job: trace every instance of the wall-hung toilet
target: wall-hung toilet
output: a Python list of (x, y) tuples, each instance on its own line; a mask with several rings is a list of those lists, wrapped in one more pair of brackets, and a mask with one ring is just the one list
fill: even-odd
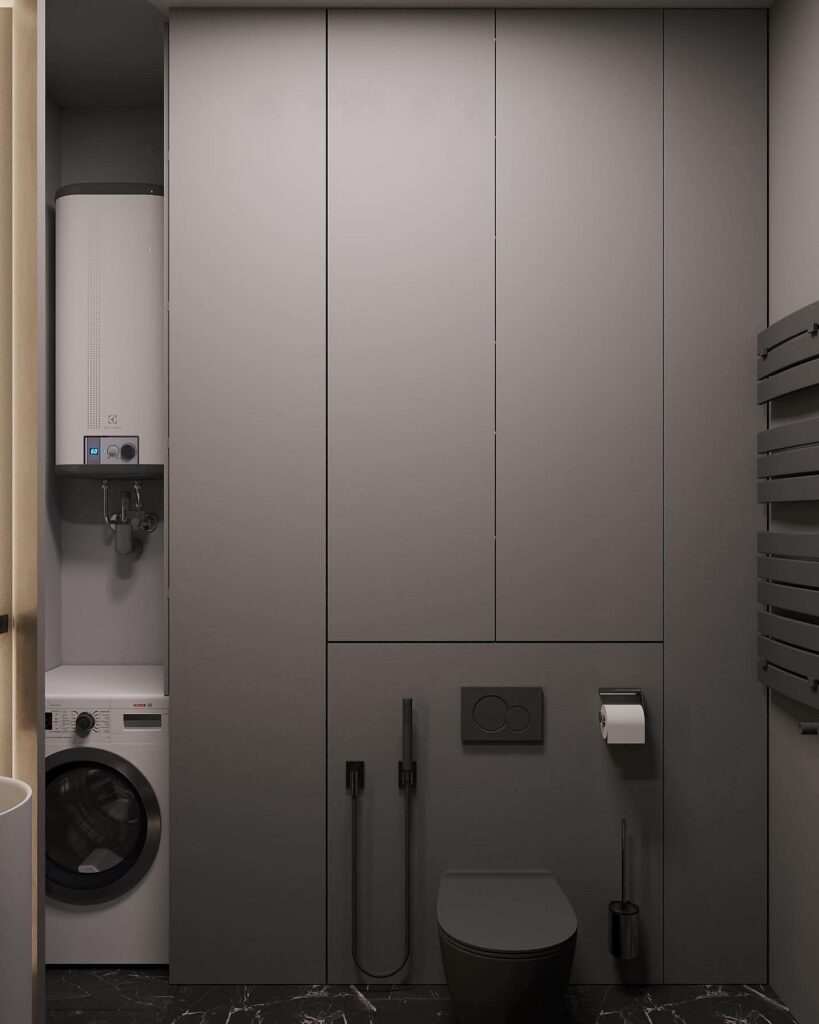
[(529, 1020), (544, 1024), (543, 1012), (558, 1003), (568, 982), (575, 949), (578, 918), (554, 877), (547, 871), (512, 872), (446, 871), (439, 885), (437, 912), (442, 958), (447, 982), (460, 1024), (524, 1024)]

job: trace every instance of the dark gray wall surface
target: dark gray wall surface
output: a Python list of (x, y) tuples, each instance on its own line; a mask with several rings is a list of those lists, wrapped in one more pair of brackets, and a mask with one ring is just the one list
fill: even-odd
[(764, 12), (687, 11), (665, 13), (665, 940), (666, 982), (746, 982), (766, 980), (766, 879), (765, 692), (755, 681), (755, 532), (765, 524), (756, 502), (755, 432), (762, 426), (755, 404), (755, 335), (766, 323), (766, 18)]
[(493, 12), (333, 12), (329, 16), (328, 310), (329, 388), (329, 550), (330, 638), (340, 640), (480, 640), (493, 636), (493, 455), (494, 317), (493, 170), (494, 36)]
[[(815, 173), (819, 156), (819, 81), (814, 56), (819, 45), (819, 6), (812, 0), (777, 0), (770, 13), (770, 321), (775, 321), (819, 298), (819, 255), (816, 244), (819, 224)], [(772, 694), (770, 713), (770, 981), (800, 1021), (819, 1020), (819, 991), (813, 981), (815, 975), (814, 954), (819, 945), (819, 892), (816, 868), (819, 844), (810, 809), (816, 807), (819, 778), (816, 737), (799, 735), (798, 721), (816, 719), (816, 711)], [(819, 502), (802, 502), (771, 507), (771, 529), (819, 532)], [(770, 420), (774, 424), (815, 415), (819, 406), (819, 388), (810, 388), (773, 403)]]
[(662, 14), (657, 11), (499, 11), (497, 17), (497, 640), (662, 640)]
[(799, 722), (816, 722), (817, 712), (777, 694), (772, 694), (770, 712), (770, 786), (771, 802), (770, 829), (771, 981), (801, 1022), (814, 1020), (817, 1000), (814, 982), (817, 932), (816, 913), (819, 906), (819, 876), (815, 867), (819, 861), (819, 840), (813, 811), (819, 804), (819, 736), (800, 734)]
[(311, 982), (325, 971), (325, 562), (325, 20), (323, 12), (173, 12), (170, 41), (170, 494), (170, 688), (174, 724), (171, 766), (172, 806), (171, 967), (175, 982)]
[(62, 109), (60, 118), (61, 134), (61, 177), (63, 185), (85, 181), (136, 181), (162, 184), (164, 177), (163, 138), (163, 109), (159, 105), (146, 107), (114, 107), (106, 106)]
[[(401, 951), (403, 806), (395, 775), (401, 747), (401, 697), (414, 697), (418, 787), (415, 799), (414, 927), (413, 982), (442, 982), (435, 909), (439, 877), (448, 868), (551, 869), (578, 913), (579, 931), (574, 980), (613, 983), (619, 976), (607, 944), (607, 902), (619, 896), (619, 818), (629, 819), (631, 860), (630, 893), (641, 906), (643, 961), (631, 964), (626, 978), (658, 982), (662, 976), (662, 653), (659, 644), (538, 645), (444, 644), (371, 645), (334, 644), (330, 650), (328, 790), (329, 800), (329, 981), (361, 981), (350, 959), (350, 798), (345, 789), (345, 760), (366, 760), (365, 790), (361, 799), (360, 948), (368, 966), (385, 971), (396, 962)], [(533, 685), (544, 687), (544, 746), (505, 748), (463, 746), (460, 740), (460, 686)], [(605, 685), (644, 688), (649, 737), (645, 747), (616, 749), (606, 745), (600, 736), (598, 687)]]

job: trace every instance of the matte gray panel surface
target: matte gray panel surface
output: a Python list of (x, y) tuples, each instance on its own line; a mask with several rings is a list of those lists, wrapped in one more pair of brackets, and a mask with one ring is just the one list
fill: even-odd
[(665, 16), (665, 466), (665, 982), (761, 982), (766, 978), (765, 690), (756, 684), (754, 551), (758, 529), (765, 526), (763, 512), (754, 505), (756, 468), (751, 439), (765, 422), (752, 404), (756, 380), (755, 334), (766, 324), (766, 17), (764, 12), (666, 11)]
[(660, 12), (498, 11), (497, 22), (497, 638), (503, 640), (661, 640), (662, 427), (662, 28)]
[[(817, 200), (817, 167), (819, 163), (819, 78), (815, 59), (819, 45), (819, 4), (814, 0), (776, 0), (770, 11), (770, 319), (789, 318), (788, 334), (805, 325), (804, 314), (791, 312), (819, 299), (819, 204)], [(819, 989), (815, 982), (815, 951), (819, 946), (819, 842), (813, 813), (819, 797), (819, 748), (817, 738), (798, 735), (797, 719), (817, 717), (798, 705), (773, 697), (770, 716), (770, 852), (771, 940), (770, 980), (800, 1022), (819, 1020)], [(770, 508), (772, 518), (798, 518), (801, 529), (819, 530), (819, 507), (794, 505)], [(802, 391), (798, 397), (805, 402), (802, 413), (818, 413), (817, 396)], [(819, 698), (804, 685), (790, 696), (812, 699), (819, 707)], [(791, 423), (771, 433), (792, 432), (809, 425)]]
[(181, 982), (312, 982), (324, 976), (325, 426), (325, 20), (323, 12), (192, 12), (172, 12), (170, 46), (170, 690), (172, 705), (172, 979)]
[(815, 810), (819, 803), (819, 736), (799, 734), (799, 721), (819, 721), (818, 711), (772, 693), (770, 711), (770, 785), (771, 807), (770, 831), (771, 885), (770, 895), (771, 981), (779, 991), (787, 991), (795, 1006), (800, 1008), (799, 1020), (807, 1023), (814, 1019), (813, 1009), (816, 1005), (815, 976), (815, 955), (819, 945), (819, 871), (819, 834), (816, 828)]
[(493, 623), (493, 280), (493, 12), (333, 12), (329, 16), (329, 337), (329, 552), (330, 638), (344, 640), (492, 639)]
[[(350, 959), (350, 798), (345, 789), (345, 761), (366, 760), (366, 788), (361, 800), (360, 928), (362, 953), (372, 970), (387, 969), (399, 953), (402, 939), (402, 798), (395, 780), (401, 742), (401, 698), (415, 699), (415, 749), (419, 781), (414, 803), (414, 951), (411, 970), (402, 977), (413, 982), (442, 982), (435, 913), (438, 882), (445, 869), (552, 869), (578, 915), (579, 929), (574, 980), (594, 982), (617, 981), (619, 969), (607, 950), (607, 903), (619, 893), (619, 818), (629, 819), (632, 896), (641, 906), (644, 960), (626, 967), (627, 980), (660, 980), (662, 968), (661, 832), (663, 707), (660, 645), (476, 644), (334, 644), (330, 651), (329, 748), (329, 979), (334, 982), (360, 981)], [(460, 740), (461, 685), (493, 686), (499, 683), (544, 687), (545, 734), (543, 746), (494, 747), (463, 745)], [(611, 748), (601, 739), (598, 720), (600, 686), (641, 687), (646, 702), (647, 744), (641, 748)]]

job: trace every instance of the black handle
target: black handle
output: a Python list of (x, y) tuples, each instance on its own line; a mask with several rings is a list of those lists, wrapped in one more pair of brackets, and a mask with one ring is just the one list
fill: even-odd
[(412, 720), (413, 702), (411, 698), (403, 698), (402, 703), (402, 756), (398, 768), (399, 788), (403, 789), (408, 787), (414, 790), (417, 780), (416, 765), (413, 759), (413, 731)]
[(407, 771), (411, 770), (413, 757), (412, 744), (413, 739), (412, 732), (412, 713), (413, 703), (412, 699), (404, 698), (402, 701), (402, 766), (403, 770)]
[(8, 633), (9, 629), (9, 615), (5, 613), (0, 616), (0, 634), (4, 634)]

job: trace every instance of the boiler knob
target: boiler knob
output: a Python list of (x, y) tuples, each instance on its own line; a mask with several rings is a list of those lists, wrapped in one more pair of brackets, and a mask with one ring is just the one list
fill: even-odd
[(76, 731), (81, 734), (86, 734), (93, 730), (96, 724), (95, 718), (93, 714), (88, 712), (82, 712), (77, 715), (75, 723)]
[(129, 443), (121, 445), (120, 452), (121, 458), (127, 461), (133, 459), (136, 454), (136, 449), (134, 445)]

